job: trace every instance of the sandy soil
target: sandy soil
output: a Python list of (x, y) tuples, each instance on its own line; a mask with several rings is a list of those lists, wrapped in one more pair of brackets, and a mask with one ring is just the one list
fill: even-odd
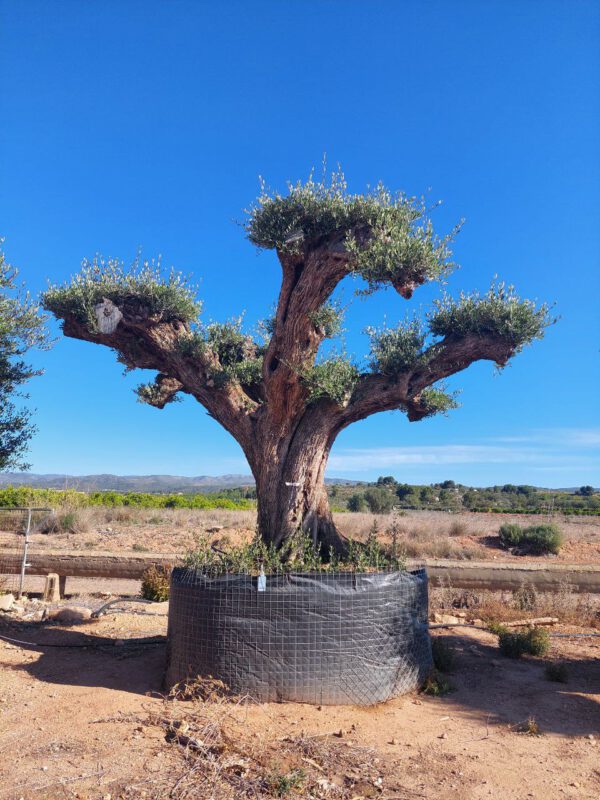
[[(405, 696), (377, 707), (315, 707), (291, 704), (239, 705), (217, 710), (236, 743), (236, 752), (261, 753), (264, 770), (283, 769), (277, 755), (297, 741), (316, 743), (312, 758), (300, 758), (321, 782), (315, 798), (454, 798), (461, 800), (541, 798), (599, 798), (600, 788), (600, 638), (554, 638), (550, 657), (566, 662), (570, 676), (567, 685), (545, 680), (542, 659), (510, 660), (500, 657), (492, 634), (463, 628), (443, 633), (455, 644), (458, 655), (456, 670), (450, 679), (456, 690), (443, 697)], [(0, 641), (0, 796), (1, 800), (73, 798), (156, 798), (173, 797), (209, 798), (207, 789), (194, 788), (195, 768), (178, 744), (165, 741), (164, 716), (181, 719), (198, 711), (196, 702), (165, 702), (160, 695), (165, 652), (166, 606), (121, 606), (129, 612), (114, 611), (99, 620), (71, 627), (0, 620), (0, 635), (41, 644), (37, 647)], [(542, 732), (538, 737), (517, 732), (515, 725), (534, 717)], [(134, 641), (142, 637), (159, 637), (157, 645)], [(292, 789), (286, 797), (312, 796)]]
[[(255, 528), (255, 513), (250, 511), (107, 509), (77, 510), (79, 529), (77, 533), (33, 533), (31, 550), (67, 549), (150, 552), (164, 554), (188, 552), (202, 538), (233, 544), (252, 539)], [(409, 557), (421, 557), (514, 560), (582, 564), (600, 563), (600, 517), (557, 517), (553, 519), (565, 534), (565, 544), (558, 556), (534, 557), (514, 555), (500, 547), (497, 535), (500, 524), (515, 521), (522, 525), (539, 524), (547, 519), (537, 515), (455, 514), (440, 512), (407, 511), (395, 520), (399, 530), (399, 545), (405, 549)], [(346, 513), (334, 515), (342, 534), (364, 540), (375, 519), (382, 540), (387, 541), (392, 520), (390, 515), (377, 516), (364, 513)], [(7, 530), (11, 524), (17, 525), (17, 516), (11, 521), (5, 512), (0, 517), (0, 551), (19, 547), (21, 538)]]

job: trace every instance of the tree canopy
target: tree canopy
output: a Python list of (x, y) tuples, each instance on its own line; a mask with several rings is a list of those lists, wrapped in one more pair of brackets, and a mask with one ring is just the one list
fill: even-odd
[(7, 263), (4, 253), (0, 249), (0, 470), (21, 469), (27, 466), (23, 461), (28, 443), (35, 430), (32, 424), (30, 410), (16, 406), (16, 398), (24, 396), (18, 389), (41, 371), (32, 369), (22, 358), (31, 347), (48, 347), (43, 317), (39, 314), (39, 307), (17, 284), (18, 271)]
[[(444, 389), (444, 380), (479, 360), (489, 360), (502, 367), (527, 344), (541, 337), (551, 321), (548, 306), (520, 299), (512, 287), (495, 282), (485, 294), (442, 295), (424, 318), (409, 317), (393, 328), (369, 327), (370, 351), (365, 359), (352, 358), (341, 351), (324, 355), (320, 345), (341, 331), (343, 310), (331, 296), (345, 277), (362, 279), (357, 291), (364, 295), (389, 286), (407, 300), (422, 283), (443, 278), (453, 267), (451, 245), (461, 225), (442, 235), (436, 234), (425, 200), (391, 192), (381, 184), (361, 194), (350, 194), (343, 175), (337, 172), (328, 180), (289, 184), (287, 194), (268, 191), (264, 186), (256, 203), (248, 210), (245, 228), (248, 239), (259, 248), (276, 250), (283, 275), (274, 315), (263, 322), (259, 337), (244, 331), (241, 320), (204, 324), (194, 287), (177, 272), (164, 273), (158, 263), (135, 263), (129, 271), (114, 260), (93, 259), (66, 285), (51, 287), (43, 297), (43, 306), (62, 321), (65, 335), (112, 347), (125, 367), (156, 370), (155, 382), (137, 389), (139, 400), (161, 409), (181, 392), (194, 396), (241, 444), (256, 478), (261, 526), (261, 508), (267, 508), (274, 493), (282, 496), (277, 510), (273, 504), (270, 527), (282, 516), (289, 518), (287, 533), (323, 506), (324, 491), (317, 502), (313, 489), (321, 483), (328, 452), (338, 433), (347, 426), (376, 412), (400, 409), (412, 422), (456, 407), (455, 396)], [(303, 499), (285, 499), (281, 486), (307, 488)]]

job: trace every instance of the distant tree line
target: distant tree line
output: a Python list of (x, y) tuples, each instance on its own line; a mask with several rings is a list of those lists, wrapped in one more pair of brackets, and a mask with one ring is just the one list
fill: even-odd
[(569, 514), (600, 514), (600, 493), (588, 484), (575, 490), (548, 490), (526, 485), (506, 484), (483, 488), (468, 487), (450, 480), (428, 485), (415, 485), (397, 482), (392, 476), (380, 476), (375, 483), (350, 486), (333, 485), (329, 490), (335, 509), (357, 512), (388, 513), (394, 509), (415, 509), (457, 512), (462, 511), (530, 514), (555, 512)]

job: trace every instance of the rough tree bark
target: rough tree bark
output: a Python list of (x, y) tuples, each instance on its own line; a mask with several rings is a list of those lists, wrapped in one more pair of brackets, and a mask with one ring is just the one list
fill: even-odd
[[(214, 376), (221, 371), (218, 356), (207, 347), (191, 354), (182, 344), (193, 335), (188, 323), (152, 316), (136, 296), (121, 302), (106, 333), (65, 312), (63, 328), (65, 335), (114, 348), (126, 366), (157, 370), (151, 404), (161, 408), (179, 392), (191, 394), (238, 441), (247, 458), (255, 478), (258, 501), (258, 530), (264, 541), (282, 548), (299, 530), (309, 534), (322, 551), (344, 552), (344, 541), (337, 532), (330, 513), (324, 481), (327, 458), (337, 435), (348, 425), (377, 412), (402, 408), (413, 422), (429, 414), (421, 394), (425, 388), (483, 358), (504, 365), (516, 349), (509, 342), (490, 335), (448, 337), (433, 345), (416, 366), (393, 376), (372, 373), (361, 375), (351, 395), (341, 404), (327, 398), (311, 400), (303, 375), (313, 364), (326, 333), (314, 323), (314, 314), (325, 304), (339, 282), (351, 272), (350, 258), (345, 248), (345, 234), (302, 243), (296, 253), (279, 252), (282, 282), (271, 338), (264, 355), (260, 383), (243, 387), (237, 380), (217, 381)], [(404, 282), (396, 276), (392, 285), (402, 297), (410, 297), (416, 285), (413, 274)], [(356, 230), (352, 233), (357, 241), (368, 239), (368, 230)], [(97, 313), (112, 314), (105, 300)]]

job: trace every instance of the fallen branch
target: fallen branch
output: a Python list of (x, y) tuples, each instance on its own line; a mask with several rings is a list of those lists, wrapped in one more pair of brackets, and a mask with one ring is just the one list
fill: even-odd
[(553, 617), (539, 617), (537, 618), (516, 620), (501, 623), (503, 627), (509, 628), (513, 627), (530, 626), (542, 626), (546, 625), (550, 626), (558, 623), (560, 619)]

